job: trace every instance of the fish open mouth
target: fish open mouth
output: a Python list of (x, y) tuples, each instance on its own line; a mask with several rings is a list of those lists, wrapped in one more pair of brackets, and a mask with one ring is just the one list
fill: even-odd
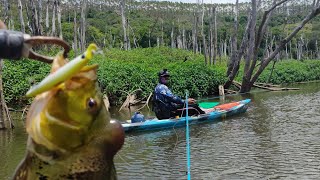
[(32, 87), (26, 94), (27, 97), (32, 97), (42, 93), (51, 89), (59, 84), (64, 81), (70, 78), (75, 74), (79, 72), (87, 63), (90, 59), (92, 59), (94, 54), (97, 50), (98, 49), (96, 45), (91, 43), (85, 53), (77, 57), (63, 66), (53, 73), (48, 76), (44, 79), (38, 84)]

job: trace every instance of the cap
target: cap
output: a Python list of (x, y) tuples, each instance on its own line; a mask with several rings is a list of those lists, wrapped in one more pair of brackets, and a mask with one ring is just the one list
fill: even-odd
[(168, 76), (169, 78), (170, 74), (169, 71), (166, 69), (162, 69), (164, 70), (161, 70), (158, 74), (159, 77), (163, 77)]

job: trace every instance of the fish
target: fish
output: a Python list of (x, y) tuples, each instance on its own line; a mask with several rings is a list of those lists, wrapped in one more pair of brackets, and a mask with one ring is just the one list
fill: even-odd
[(26, 151), (25, 156), (17, 167), (13, 176), (13, 180), (56, 179), (117, 179), (113, 158), (120, 149), (124, 143), (124, 130), (119, 122), (110, 119), (109, 113), (104, 104), (103, 97), (97, 81), (97, 76), (98, 64), (87, 65), (87, 62), (92, 59), (97, 47), (95, 44), (90, 44), (86, 52), (71, 61), (67, 61), (60, 52), (53, 61), (50, 74), (37, 85), (31, 88), (27, 93), (28, 97), (35, 97), (28, 112), (26, 122), (26, 129), (28, 136)]

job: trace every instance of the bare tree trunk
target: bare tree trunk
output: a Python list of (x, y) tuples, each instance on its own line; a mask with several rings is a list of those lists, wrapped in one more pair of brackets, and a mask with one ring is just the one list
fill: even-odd
[(181, 36), (180, 21), (178, 17), (178, 32), (177, 30), (178, 34), (176, 38), (176, 45), (178, 49), (183, 49), (182, 41)]
[(254, 61), (254, 57), (255, 43), (256, 39), (255, 38), (255, 31), (257, 16), (257, 7), (256, 0), (252, 0), (251, 5), (251, 18), (250, 16), (251, 23), (249, 29), (249, 41), (248, 52), (245, 61), (244, 72), (245, 72), (242, 79), (242, 85), (240, 91), (240, 92), (244, 92), (243, 89), (247, 89), (248, 87), (246, 86), (250, 86), (250, 82), (251, 74), (247, 73), (249, 71), (251, 62)]
[(227, 50), (228, 46), (227, 45), (227, 39), (225, 39), (224, 42), (223, 48), (224, 46), (223, 50), (223, 54), (226, 58), (227, 54)]
[(46, 20), (45, 24), (46, 30), (45, 30), (47, 35), (51, 34), (49, 32), (49, 26), (50, 28), (49, 23), (49, 7), (50, 3), (49, 0), (47, 0), (46, 7)]
[(125, 11), (125, 0), (121, 0), (120, 5), (120, 10), (122, 21), (123, 34), (124, 42), (123, 41), (124, 49), (127, 50), (128, 50), (128, 40), (126, 26), (127, 28), (126, 24)]
[(187, 49), (187, 43), (186, 39), (184, 26), (183, 25), (182, 35), (182, 39), (183, 49)]
[(315, 52), (317, 60), (318, 59), (320, 59), (320, 54), (318, 45), (318, 41), (316, 40), (315, 44), (316, 48), (316, 52)]
[[(2, 129), (6, 129), (6, 125), (5, 121), (8, 120), (11, 128), (14, 128), (14, 126), (11, 120), (9, 112), (5, 102), (5, 100), (3, 92), (3, 82), (2, 78), (3, 70), (3, 61), (4, 60), (0, 59), (0, 130)], [(6, 28), (5, 24), (1, 21), (0, 22), (0, 29), (6, 29)]]
[(38, 0), (38, 23), (39, 31), (42, 36), (43, 32), (43, 26), (42, 23), (43, 25), (42, 12), (42, 0)]
[(320, 8), (319, 1), (317, 1), (316, 5), (306, 17), (302, 20), (300, 24), (298, 24), (292, 32), (285, 38), (281, 40), (272, 54), (268, 57), (263, 60), (259, 68), (252, 78), (251, 77), (250, 85), (248, 89), (244, 89), (242, 90), (246, 90), (242, 92), (249, 92), (254, 82), (257, 80), (259, 76), (266, 67), (270, 62), (270, 61), (274, 59), (277, 54), (284, 48), (285, 44), (287, 44), (309, 21), (315, 17), (320, 14)]
[(19, 16), (21, 28), (21, 32), (25, 33), (25, 25), (23, 15), (22, 5), (21, 0), (18, 0), (18, 6), (19, 12)]
[(148, 35), (148, 47), (151, 47), (151, 30), (149, 28)]
[[(289, 45), (289, 49), (290, 59), (293, 59), (292, 54), (292, 42), (290, 40)], [(288, 36), (288, 35), (287, 34), (287, 36)]]
[(160, 43), (163, 47), (164, 43), (164, 32), (163, 21), (161, 18), (161, 43)]
[[(128, 17), (127, 19), (127, 24), (126, 22), (127, 28), (126, 27), (127, 33), (127, 40), (128, 42), (127, 45), (129, 51), (131, 48), (130, 34), (129, 27), (130, 27)], [(150, 37), (151, 35), (151, 30), (150, 32)]]
[(6, 25), (7, 23), (7, 28), (10, 30), (14, 30), (14, 24), (11, 11), (11, 4), (13, 4), (8, 1), (10, 0), (3, 0), (4, 10), (3, 20)]
[(9, 15), (10, 5), (8, 1), (9, 0), (3, 0), (4, 13), (4, 17), (3, 21), (5, 24), (9, 24), (8, 23), (10, 19)]
[(31, 24), (33, 31), (33, 35), (41, 35), (41, 30), (39, 24), (40, 24), (39, 21), (38, 15), (39, 15), (36, 3), (35, 4), (34, 0), (30, 0), (31, 12)]
[(251, 15), (249, 11), (248, 14), (248, 21), (242, 38), (241, 45), (238, 51), (238, 53), (235, 60), (233, 64), (229, 64), (232, 65), (232, 69), (230, 75), (229, 73), (228, 79), (224, 86), (226, 90), (227, 89), (228, 89), (231, 84), (232, 84), (233, 80), (238, 72), (239, 70), (240, 65), (240, 61), (245, 52), (247, 48), (248, 35), (250, 26), (251, 26)]
[(174, 35), (174, 22), (172, 22), (172, 28), (170, 38), (171, 36), (171, 48), (175, 48), (175, 44)]
[[(139, 47), (139, 44), (137, 44), (137, 39), (135, 35), (134, 31), (130, 25), (129, 23), (128, 26), (131, 31), (133, 35), (134, 46), (135, 48)], [(150, 32), (150, 35), (151, 35), (151, 32)], [(130, 45), (130, 43), (129, 44)], [(130, 39), (129, 40), (130, 40)], [(130, 41), (129, 41), (130, 42)]]
[[(3, 104), (5, 103), (1, 101), (0, 106), (0, 130), (2, 129), (6, 129), (6, 126), (5, 121), (3, 107), (4, 109)], [(2, 65), (3, 63), (1, 58), (0, 61), (0, 99), (3, 99), (1, 98), (3, 95), (2, 79)]]
[(51, 32), (52, 36), (55, 36), (56, 34), (56, 18), (55, 20), (56, 14), (56, 8), (57, 4), (56, 0), (54, 0), (53, 4), (52, 19), (52, 31)]
[(232, 51), (228, 66), (227, 72), (227, 76), (229, 76), (233, 68), (235, 61), (236, 61), (238, 52), (237, 47), (237, 41), (238, 25), (238, 13), (239, 5), (238, 0), (236, 0), (236, 4), (234, 10), (235, 15), (234, 20), (234, 28), (232, 32), (231, 41)]
[(298, 40), (296, 46), (297, 51), (296, 49), (297, 53), (297, 59), (300, 60), (301, 60), (302, 46), (302, 44), (300, 40)]
[(211, 66), (213, 64), (214, 44), (214, 29), (213, 31), (214, 27), (214, 8), (216, 7), (213, 7), (209, 9), (210, 18), (209, 23), (209, 62)]
[(62, 32), (61, 17), (61, 9), (60, 4), (61, 6), (61, 0), (57, 0), (57, 16), (58, 20), (59, 34), (59, 38), (61, 38), (62, 40), (63, 36)]
[(85, 49), (86, 43), (86, 11), (87, 1), (85, 0), (82, 1), (81, 10), (81, 19), (80, 23), (81, 21), (80, 28), (80, 47), (82, 53)]
[(77, 45), (78, 43), (77, 34), (77, 19), (76, 15), (77, 17), (77, 11), (76, 13), (77, 9), (77, 8), (75, 5), (74, 10), (74, 45), (73, 49), (74, 47), (74, 53), (76, 57), (77, 53), (78, 47)]
[(217, 23), (216, 18), (217, 14), (216, 12), (216, 8), (212, 9), (214, 10), (214, 44), (213, 49), (214, 47), (213, 58), (213, 63), (216, 64), (217, 48)]
[[(201, 33), (203, 45), (203, 52), (205, 60), (205, 64), (207, 65), (208, 63), (208, 55), (207, 48), (206, 37), (204, 31), (204, 16), (205, 12), (204, 3), (203, 6), (202, 11), (201, 26)], [(203, 1), (202, 2), (203, 4)]]
[(197, 34), (198, 18), (198, 13), (196, 12), (194, 12), (194, 17), (193, 32), (193, 37), (192, 35), (193, 39), (193, 52), (194, 54), (197, 53), (197, 46), (198, 48), (197, 41)]
[(29, 3), (25, 2), (26, 13), (27, 17), (26, 15), (27, 19), (27, 26), (29, 29), (31, 34), (34, 34), (33, 30), (34, 32), (34, 30), (31, 25), (31, 23), (30, 16), (31, 18), (30, 14), (28, 4)]

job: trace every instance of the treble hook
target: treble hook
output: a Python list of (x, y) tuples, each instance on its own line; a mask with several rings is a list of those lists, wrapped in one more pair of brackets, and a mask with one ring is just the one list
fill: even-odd
[(63, 55), (66, 58), (69, 51), (70, 51), (70, 47), (65, 41), (61, 39), (56, 37), (42, 36), (31, 36), (18, 31), (14, 31), (10, 30), (0, 29), (0, 58), (9, 59), (19, 59), (23, 57), (32, 59), (48, 63), (52, 63), (54, 57), (50, 57), (39, 54), (33, 51), (32, 48), (33, 47), (37, 45), (57, 45), (63, 47), (64, 49)]

